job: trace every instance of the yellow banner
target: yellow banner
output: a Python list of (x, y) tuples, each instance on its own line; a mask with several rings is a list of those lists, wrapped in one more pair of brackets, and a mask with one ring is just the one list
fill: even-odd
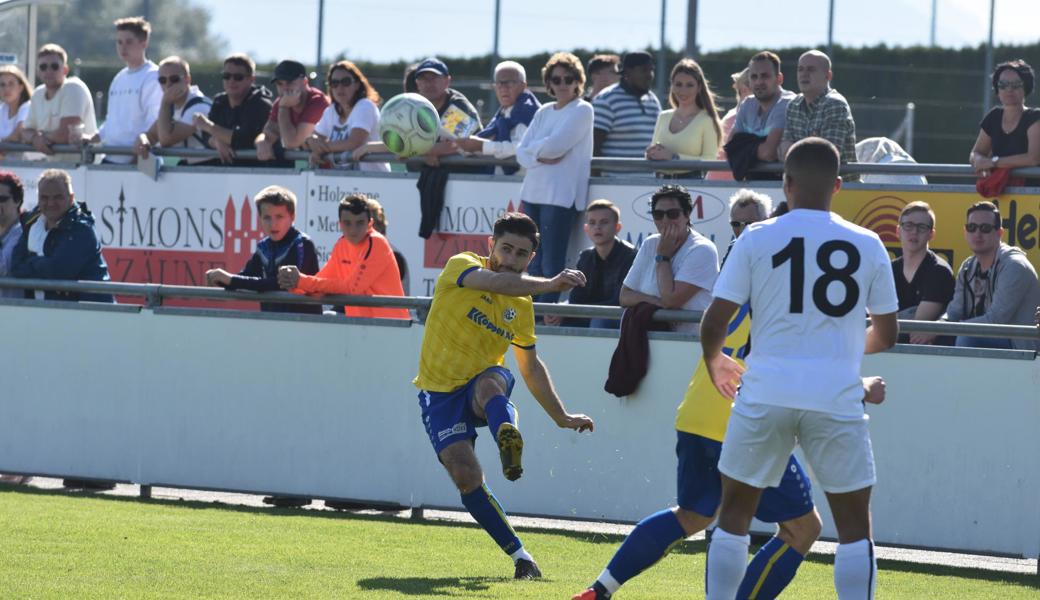
[[(831, 208), (845, 219), (876, 232), (894, 257), (902, 253), (896, 228), (902, 208), (913, 201), (926, 201), (936, 213), (936, 234), (930, 245), (932, 250), (946, 258), (956, 274), (962, 262), (971, 255), (965, 237), (964, 227), (967, 208), (984, 198), (976, 193), (956, 192), (936, 192), (909, 190), (841, 190), (834, 200)], [(995, 200), (1000, 209), (1004, 232), (1002, 237), (1003, 241), (1024, 250), (1034, 267), (1040, 272), (1040, 233), (1037, 228), (1040, 221), (1040, 195), (1027, 195), (1007, 194)]]

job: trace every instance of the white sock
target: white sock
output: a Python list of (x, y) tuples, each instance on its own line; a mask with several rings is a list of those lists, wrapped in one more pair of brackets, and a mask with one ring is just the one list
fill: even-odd
[(841, 544), (837, 547), (834, 564), (834, 581), (839, 600), (853, 599), (862, 600), (873, 600), (874, 595), (877, 569), (873, 543), (868, 538), (849, 544)]
[(717, 526), (713, 533), (708, 552), (707, 563), (707, 600), (734, 600), (745, 573), (748, 562), (748, 552), (750, 541), (750, 535), (738, 536), (729, 533)]
[(521, 548), (517, 550), (510, 555), (514, 562), (522, 559), (534, 562), (533, 557), (527, 552), (522, 545)]
[(608, 593), (612, 595), (622, 586), (612, 575), (608, 569), (604, 569), (603, 571), (597, 579), (598, 582), (606, 589)]

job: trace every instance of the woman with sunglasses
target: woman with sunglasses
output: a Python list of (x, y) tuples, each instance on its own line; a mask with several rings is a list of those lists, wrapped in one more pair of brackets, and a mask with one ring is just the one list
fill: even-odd
[[(355, 64), (346, 60), (341, 60), (330, 67), (326, 78), (329, 95), (332, 101), (315, 127), (314, 134), (306, 141), (306, 147), (311, 153), (310, 162), (312, 166), (334, 166), (340, 168), (351, 168), (351, 153), (371, 140), (378, 140), (379, 107), (380, 96)], [(389, 163), (376, 163), (364, 162), (358, 164), (358, 170), (390, 172)]]
[(0, 141), (20, 141), (23, 124), (29, 112), (31, 91), (26, 77), (16, 65), (2, 65), (0, 69), (0, 114)]
[[(1034, 90), (1034, 70), (1023, 59), (998, 64), (992, 75), (992, 85), (1001, 105), (994, 108), (982, 119), (977, 140), (968, 160), (980, 177), (988, 177), (993, 169), (999, 168), (1010, 169), (1040, 165), (1040, 109), (1026, 107), (1025, 98)], [(1040, 186), (1040, 178), (1032, 178), (1025, 181), (1026, 186)]]
[[(532, 218), (538, 226), (541, 238), (539, 248), (528, 268), (530, 275), (551, 277), (563, 270), (567, 257), (567, 248), (577, 213), (586, 207), (593, 145), (592, 131), (594, 116), (592, 105), (581, 98), (586, 79), (581, 61), (572, 53), (558, 52), (552, 56), (542, 70), (543, 81), (549, 94), (555, 101), (543, 105), (535, 114), (517, 149), (516, 160), (526, 171), (520, 193), (522, 211)], [(557, 302), (560, 293), (548, 293), (537, 298), (544, 302)]]
[[(658, 116), (651, 144), (646, 150), (646, 158), (650, 160), (715, 160), (722, 141), (722, 127), (712, 92), (699, 64), (688, 58), (683, 58), (671, 70), (669, 101), (672, 110), (662, 111)], [(701, 178), (700, 172), (670, 170), (657, 172), (659, 177), (670, 178)]]

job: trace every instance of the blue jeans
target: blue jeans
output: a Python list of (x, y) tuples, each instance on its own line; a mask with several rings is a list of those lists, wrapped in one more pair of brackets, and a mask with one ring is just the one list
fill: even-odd
[(1001, 349), (1013, 349), (1010, 339), (976, 337), (972, 336), (956, 336), (955, 346), (960, 347), (988, 348)]
[[(528, 269), (530, 275), (539, 277), (552, 278), (564, 269), (567, 258), (567, 248), (577, 213), (573, 207), (565, 208), (552, 205), (523, 202), (520, 209), (535, 221), (538, 227), (540, 235), (540, 245)], [(541, 302), (556, 303), (561, 293), (554, 292), (541, 295), (534, 300)]]

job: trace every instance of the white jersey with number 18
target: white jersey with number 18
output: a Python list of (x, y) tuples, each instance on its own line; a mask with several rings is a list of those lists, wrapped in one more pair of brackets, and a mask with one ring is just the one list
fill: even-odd
[(753, 316), (751, 330), (752, 350), (736, 401), (826, 412), (851, 417), (863, 415), (863, 393), (860, 370), (864, 351), (866, 314), (884, 314), (897, 312), (898, 302), (888, 254), (877, 235), (826, 211), (799, 209), (777, 218), (750, 225), (733, 247), (712, 292), (714, 297), (740, 304), (750, 301)]

